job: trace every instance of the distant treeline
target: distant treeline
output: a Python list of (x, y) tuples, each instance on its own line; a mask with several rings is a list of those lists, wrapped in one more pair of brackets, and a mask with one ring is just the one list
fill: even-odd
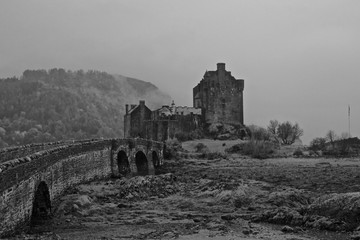
[[(140, 80), (134, 80), (136, 87), (127, 77), (117, 77), (104, 72), (90, 70), (86, 72), (82, 70), (74, 71), (66, 71), (62, 69), (53, 69), (49, 70), (26, 70), (20, 78), (15, 77), (0, 79), (0, 147), (52, 141), (73, 139), (123, 137), (123, 124), (124, 104), (130, 101), (138, 101), (144, 91), (159, 91), (154, 85)], [(168, 100), (163, 98), (168, 95), (155, 94), (159, 102)]]

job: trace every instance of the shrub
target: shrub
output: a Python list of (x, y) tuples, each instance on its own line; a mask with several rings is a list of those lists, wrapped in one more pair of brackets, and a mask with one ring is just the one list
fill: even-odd
[(206, 130), (208, 136), (215, 139), (225, 140), (230, 139), (236, 139), (244, 137), (246, 134), (246, 130), (243, 125), (231, 124), (226, 124), (217, 122), (211, 124), (206, 127), (205, 128), (205, 132)]
[(199, 153), (200, 152), (208, 152), (209, 150), (208, 148), (205, 144), (201, 143), (197, 143), (199, 144), (195, 145), (195, 151)]
[(190, 132), (190, 137), (193, 139), (200, 139), (204, 138), (204, 134), (203, 130), (199, 129), (195, 129), (197, 130)]
[(202, 153), (202, 154), (198, 156), (198, 158), (203, 159), (211, 160), (218, 159), (227, 159), (227, 155), (219, 152), (206, 152)]
[(319, 137), (314, 139), (310, 142), (310, 146), (309, 149), (314, 151), (318, 151), (321, 150), (321, 151), (325, 150), (326, 146), (326, 139), (324, 138)]
[(250, 125), (249, 124), (248, 129), (250, 132), (250, 136), (252, 140), (261, 141), (269, 141), (271, 137), (271, 136), (270, 132), (266, 129), (265, 128), (254, 125)]
[(241, 144), (237, 144), (225, 149), (225, 152), (230, 153), (242, 153), (243, 148), (243, 144), (239, 143)]
[(178, 141), (182, 142), (186, 141), (193, 140), (193, 139), (190, 134), (191, 133), (178, 132), (176, 134), (175, 132), (175, 137)]
[(200, 139), (204, 137), (203, 131), (200, 129), (196, 129), (196, 130), (189, 133), (183, 132), (179, 132), (175, 133), (175, 138), (181, 142), (197, 139)]
[(268, 141), (254, 141), (252, 140), (247, 142), (238, 144), (233, 146), (232, 147), (225, 150), (228, 153), (238, 153), (250, 156), (254, 158), (263, 159), (271, 157), (271, 155), (275, 152), (276, 148), (276, 144), (273, 143)]
[(235, 208), (239, 208), (243, 207), (248, 206), (252, 203), (252, 199), (247, 195), (243, 194), (245, 195), (239, 195), (234, 198), (233, 203), (235, 207)]
[(183, 150), (181, 143), (178, 140), (174, 139), (170, 139), (168, 140), (167, 140), (165, 145), (164, 152), (164, 158), (167, 159), (178, 159), (179, 157), (179, 152)]
[(299, 157), (304, 155), (301, 149), (300, 150), (299, 148), (295, 150), (293, 154), (294, 156)]

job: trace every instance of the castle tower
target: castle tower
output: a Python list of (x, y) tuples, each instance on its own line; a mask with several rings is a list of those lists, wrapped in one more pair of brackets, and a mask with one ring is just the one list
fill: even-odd
[(243, 106), (243, 101), (244, 79), (236, 79), (232, 76), (230, 71), (226, 71), (225, 63), (217, 63), (217, 71), (206, 71), (202, 79), (198, 85), (193, 88), (193, 106), (196, 108), (201, 108), (203, 113), (204, 121), (208, 124), (219, 122), (220, 123), (225, 123), (235, 125), (244, 125)]

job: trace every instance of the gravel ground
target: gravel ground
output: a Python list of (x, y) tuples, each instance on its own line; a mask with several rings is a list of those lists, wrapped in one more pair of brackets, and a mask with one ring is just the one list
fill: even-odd
[[(308, 159), (292, 158), (257, 160), (241, 156), (233, 155), (225, 159), (206, 160), (192, 159), (168, 160), (162, 168), (161, 174), (153, 176), (138, 176), (130, 178), (102, 180), (80, 185), (70, 190), (57, 203), (53, 218), (32, 229), (32, 235), (17, 235), (15, 239), (196, 239), (269, 239), (290, 240), (317, 239), (342, 240), (351, 239), (351, 232), (344, 232), (344, 219), (337, 219), (337, 215), (326, 214), (331, 205), (319, 205), (319, 196), (326, 200), (328, 204), (334, 202), (339, 206), (336, 197), (342, 200), (349, 195), (352, 206), (360, 208), (360, 197), (356, 192), (360, 192), (360, 159)], [(310, 212), (311, 209), (317, 210), (316, 215)], [(319, 229), (330, 229), (339, 231), (327, 231)], [(332, 193), (342, 193), (339, 195), (327, 195)]]

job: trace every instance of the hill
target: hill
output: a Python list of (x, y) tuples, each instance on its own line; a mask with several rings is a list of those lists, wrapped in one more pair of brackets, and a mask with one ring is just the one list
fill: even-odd
[(49, 70), (26, 70), (20, 78), (12, 78), (0, 79), (0, 147), (52, 141), (73, 139), (123, 137), (123, 117), (125, 113), (125, 103), (132, 103), (136, 104), (140, 99), (144, 99), (150, 108), (155, 108), (170, 102), (170, 96), (160, 91), (156, 86), (151, 83), (119, 75), (112, 75), (104, 72), (94, 71), (66, 71), (62, 69), (53, 69)]

